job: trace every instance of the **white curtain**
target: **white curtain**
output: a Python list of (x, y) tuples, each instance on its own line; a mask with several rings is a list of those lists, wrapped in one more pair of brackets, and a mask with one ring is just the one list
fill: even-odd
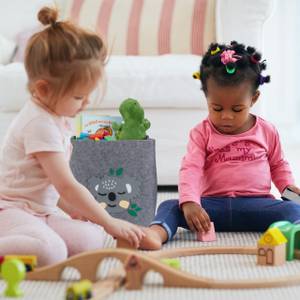
[(278, 129), (281, 134), (281, 138), (284, 143), (292, 144), (296, 143), (300, 144), (300, 78), (299, 74), (300, 70), (300, 0), (274, 0), (274, 12), (265, 25), (264, 38), (263, 57), (267, 59), (267, 69), (264, 74), (271, 74), (271, 83), (267, 84), (261, 88), (262, 94), (260, 106), (261, 115), (274, 124)]

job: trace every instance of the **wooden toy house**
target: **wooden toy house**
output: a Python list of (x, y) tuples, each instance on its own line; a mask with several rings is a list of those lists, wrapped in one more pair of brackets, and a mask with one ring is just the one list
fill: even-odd
[(285, 263), (286, 257), (286, 246), (287, 240), (278, 228), (270, 228), (263, 234), (258, 242), (258, 246), (257, 261), (258, 265), (281, 265)]

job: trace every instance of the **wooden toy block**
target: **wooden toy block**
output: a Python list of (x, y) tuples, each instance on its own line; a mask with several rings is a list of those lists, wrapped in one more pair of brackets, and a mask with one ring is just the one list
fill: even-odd
[(211, 222), (211, 226), (209, 231), (205, 233), (201, 232), (198, 232), (197, 235), (197, 240), (200, 241), (205, 242), (214, 241), (216, 240), (216, 236), (215, 231), (214, 224), (215, 223)]
[(276, 266), (283, 265), (286, 261), (286, 247), (285, 243), (280, 245), (275, 246), (263, 245), (265, 246), (259, 245), (258, 249), (257, 262), (258, 265), (267, 265)]
[(277, 229), (283, 234), (287, 241), (286, 250), (286, 257), (287, 261), (290, 261), (294, 259), (294, 253), (295, 249), (299, 247), (299, 240), (300, 224), (292, 223), (288, 221), (282, 220), (284, 221), (278, 221), (270, 225), (269, 229), (279, 228)]
[(286, 248), (287, 240), (285, 237), (277, 227), (270, 228), (264, 233), (263, 233), (257, 244), (258, 249), (257, 256), (257, 265), (271, 265), (276, 266), (284, 264), (286, 260)]

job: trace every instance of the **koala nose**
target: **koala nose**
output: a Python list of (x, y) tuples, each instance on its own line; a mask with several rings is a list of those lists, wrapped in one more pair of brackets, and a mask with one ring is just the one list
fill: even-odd
[(109, 200), (111, 201), (115, 201), (116, 199), (116, 194), (114, 192), (110, 192), (108, 195)]

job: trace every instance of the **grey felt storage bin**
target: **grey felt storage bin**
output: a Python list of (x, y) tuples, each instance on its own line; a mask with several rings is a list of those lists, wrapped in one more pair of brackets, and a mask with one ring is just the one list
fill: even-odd
[(70, 163), (73, 174), (78, 181), (88, 188), (95, 198), (112, 216), (126, 220), (141, 225), (149, 225), (153, 219), (155, 212), (157, 196), (157, 181), (155, 151), (155, 140), (151, 139), (143, 140), (109, 141), (100, 141), (96, 142), (90, 139), (72, 139), (73, 150)]

